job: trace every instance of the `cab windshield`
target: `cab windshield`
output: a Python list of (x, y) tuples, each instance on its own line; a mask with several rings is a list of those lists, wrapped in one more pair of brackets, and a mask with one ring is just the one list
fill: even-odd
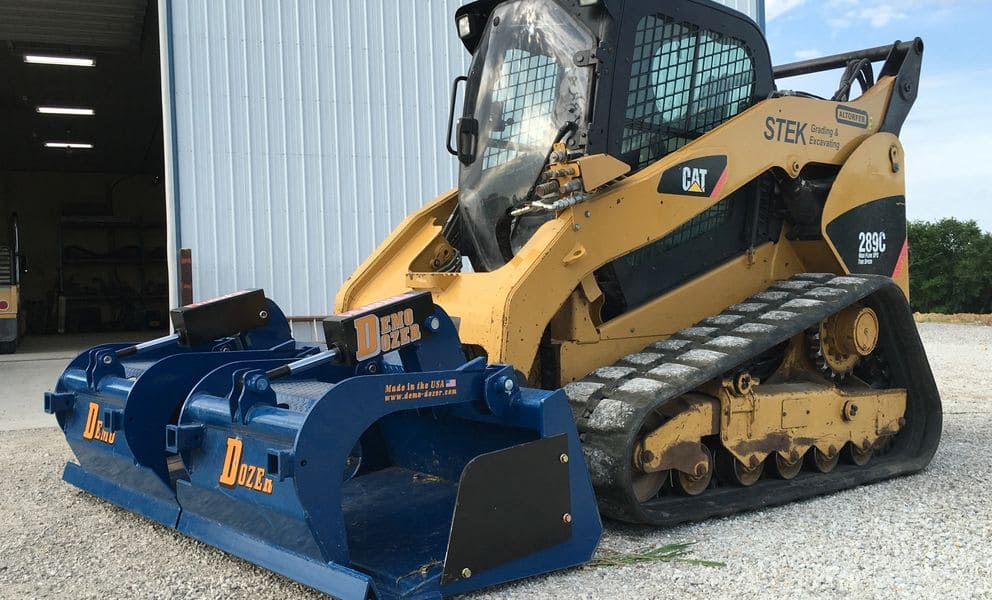
[(590, 68), (577, 66), (574, 58), (577, 52), (594, 49), (595, 38), (587, 28), (556, 3), (543, 0), (519, 0), (498, 5), (491, 16), (469, 72), (464, 117), (477, 120), (478, 132), (473, 162), (461, 166), (459, 190), (464, 229), (473, 244), (473, 268), (486, 271), (500, 268), (511, 256), (510, 244), (511, 226), (510, 208), (524, 203), (542, 171), (553, 144), (585, 123), (592, 75)]

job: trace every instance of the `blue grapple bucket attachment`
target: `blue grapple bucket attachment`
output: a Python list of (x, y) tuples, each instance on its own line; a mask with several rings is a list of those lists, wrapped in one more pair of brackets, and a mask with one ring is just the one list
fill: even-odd
[(601, 535), (601, 522), (565, 393), (521, 388), (512, 367), (487, 365), (480, 359), (466, 363), (454, 324), (426, 292), (409, 294), (324, 321), (329, 351), (294, 361), (283, 358), (251, 359), (225, 364), (204, 377), (192, 390), (175, 425), (168, 425), (168, 448), (180, 454), (188, 476), (176, 482), (182, 512), (177, 529), (201, 541), (342, 599), (444, 597), (588, 561)]
[(114, 344), (98, 346), (78, 355), (62, 373), (54, 392), (45, 393), (45, 411), (55, 415), (79, 463), (67, 463), (62, 478), (79, 488), (172, 528), (176, 525), (180, 509), (175, 497), (175, 478), (186, 475), (176, 455), (165, 451), (165, 425), (175, 421), (190, 390), (205, 374), (227, 363), (256, 358), (294, 358), (316, 349), (297, 349), (286, 318), (275, 304), (266, 299), (262, 290), (251, 290), (171, 311), (176, 334), (136, 345)]

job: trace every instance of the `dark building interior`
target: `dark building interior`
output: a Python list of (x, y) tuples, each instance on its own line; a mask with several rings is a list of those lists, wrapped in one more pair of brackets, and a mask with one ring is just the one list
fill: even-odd
[(155, 0), (0, 0), (0, 175), (0, 224), (18, 215), (23, 259), (21, 302), (27, 318), (28, 334), (158, 329), (164, 326), (168, 307), (161, 86), (157, 10)]

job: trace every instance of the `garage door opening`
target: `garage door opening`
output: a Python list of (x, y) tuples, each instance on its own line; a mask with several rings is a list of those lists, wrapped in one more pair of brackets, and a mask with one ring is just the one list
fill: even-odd
[[(97, 2), (0, 0), (0, 127), (4, 133), (0, 151), (0, 222), (5, 224), (16, 215), (20, 233), (19, 311), (29, 340), (33, 335), (153, 331), (157, 334), (167, 327), (168, 285), (160, 64), (157, 11), (155, 0), (101, 0)], [(11, 246), (1, 233), (0, 246)]]

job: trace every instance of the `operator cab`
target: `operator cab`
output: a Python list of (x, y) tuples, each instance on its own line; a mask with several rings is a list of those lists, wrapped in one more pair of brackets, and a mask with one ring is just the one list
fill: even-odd
[(477, 271), (491, 271), (504, 265), (550, 215), (539, 218), (510, 216), (510, 212), (534, 199), (534, 190), (557, 142), (564, 142), (570, 157), (606, 153), (638, 170), (687, 144), (770, 94), (774, 87), (768, 49), (758, 26), (744, 15), (709, 0), (505, 0), (482, 0), (462, 7), (455, 15), (459, 34), (473, 58), (466, 80), (464, 110), (456, 131), (460, 164), (458, 245)]

